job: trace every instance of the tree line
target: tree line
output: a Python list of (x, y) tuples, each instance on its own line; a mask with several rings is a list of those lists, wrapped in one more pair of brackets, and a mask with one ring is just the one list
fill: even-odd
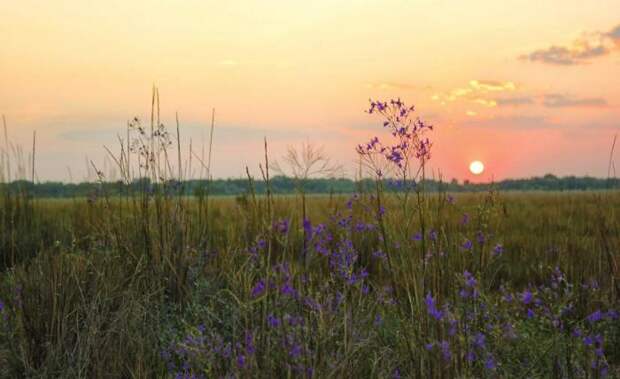
[[(113, 196), (129, 194), (139, 191), (163, 191), (171, 194), (194, 195), (207, 192), (211, 195), (220, 196), (233, 196), (251, 192), (258, 194), (266, 194), (268, 184), (262, 180), (249, 180), (245, 178), (231, 179), (172, 181), (161, 183), (154, 183), (146, 178), (135, 180), (128, 184), (120, 181), (114, 182), (85, 182), (79, 183), (47, 182), (35, 183), (23, 180), (0, 184), (3, 191), (14, 192), (26, 192), (32, 196), (44, 198), (62, 198), (99, 196), (104, 194)], [(504, 191), (562, 191), (620, 189), (620, 179), (614, 178), (577, 177), (573, 176), (559, 177), (549, 174), (544, 176), (521, 179), (507, 179), (492, 183), (474, 183), (467, 181), (460, 182), (455, 179), (448, 182), (429, 180), (418, 182), (385, 179), (383, 183), (387, 191), (397, 192), (403, 191), (407, 185), (410, 189), (423, 185), (426, 191), (471, 192), (487, 191), (493, 189)], [(308, 194), (342, 194), (353, 193), (374, 186), (374, 181), (366, 179), (356, 181), (344, 178), (316, 178), (300, 180), (282, 176), (276, 176), (269, 182), (269, 188), (273, 194), (292, 194), (301, 189)]]

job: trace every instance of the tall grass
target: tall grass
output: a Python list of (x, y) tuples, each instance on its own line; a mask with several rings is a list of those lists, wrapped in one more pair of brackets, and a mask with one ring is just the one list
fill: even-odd
[[(0, 334), (0, 377), (537, 377), (597, 377), (617, 374), (620, 361), (620, 329), (617, 315), (620, 193), (593, 193), (463, 194), (427, 193), (417, 186), (392, 195), (385, 192), (382, 181), (352, 196), (307, 196), (301, 187), (297, 197), (257, 196), (252, 189), (253, 178), (248, 168), (248, 192), (237, 198), (211, 198), (207, 187), (194, 198), (177, 195), (193, 158), (210, 178), (211, 157), (190, 152), (183, 161), (178, 120), (174, 136), (159, 122), (158, 91), (153, 91), (153, 112), (147, 128), (134, 118), (116, 154), (108, 150), (125, 182), (147, 177), (140, 189), (115, 198), (101, 191), (88, 199), (36, 200), (29, 196), (27, 181), (18, 193), (3, 187), (1, 215)], [(265, 140), (265, 162), (260, 163), (261, 175), (269, 187), (271, 163)], [(402, 184), (418, 176), (402, 176)], [(93, 164), (102, 182), (107, 178)]]

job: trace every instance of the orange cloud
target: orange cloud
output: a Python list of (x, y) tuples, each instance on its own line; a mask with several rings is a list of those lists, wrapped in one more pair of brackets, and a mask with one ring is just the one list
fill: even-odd
[(609, 32), (605, 33), (598, 32), (584, 33), (569, 46), (563, 46), (553, 45), (547, 48), (536, 50), (528, 54), (521, 55), (519, 59), (535, 62), (539, 62), (554, 65), (575, 65), (587, 63), (590, 59), (607, 55), (615, 48), (620, 47), (620, 24)]
[(474, 102), (483, 106), (491, 108), (491, 107), (495, 107), (497, 106), (497, 102), (494, 100), (489, 100), (482, 98), (477, 98), (479, 99), (475, 99)]
[(517, 97), (514, 97), (498, 98), (494, 100), (497, 105), (502, 106), (514, 106), (527, 105), (534, 104), (534, 100), (532, 97), (528, 96), (521, 96)]
[(487, 107), (493, 107), (497, 106), (497, 102), (492, 99), (485, 99), (483, 96), (492, 92), (507, 92), (514, 91), (518, 88), (515, 83), (511, 81), (476, 80), (470, 80), (467, 87), (460, 87), (443, 94), (436, 94), (431, 97), (432, 100), (439, 101), (443, 104), (446, 102), (453, 102), (462, 98), (470, 102), (478, 104)]
[(560, 94), (548, 94), (544, 96), (543, 105), (546, 107), (554, 108), (567, 107), (602, 107), (607, 106), (607, 101), (602, 98), (579, 98), (567, 96)]
[(515, 83), (510, 81), (505, 82), (493, 81), (487, 81), (471, 80), (469, 84), (473, 88), (477, 90), (484, 91), (492, 92), (499, 91), (515, 91), (516, 87)]

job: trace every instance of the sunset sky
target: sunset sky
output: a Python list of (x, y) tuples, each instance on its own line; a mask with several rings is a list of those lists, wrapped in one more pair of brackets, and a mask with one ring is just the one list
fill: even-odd
[(331, 158), (345, 166), (350, 177), (355, 169), (355, 145), (382, 133), (380, 120), (365, 113), (369, 99), (399, 97), (416, 106), (420, 116), (435, 125), (432, 170), (446, 178), (473, 179), (467, 168), (472, 160), (481, 160), (487, 168), (479, 181), (546, 174), (606, 176), (613, 135), (620, 132), (620, 1), (612, 0), (485, 1), (481, 0), (273, 1), (60, 1), (0, 0), (0, 112), (6, 116), (9, 137), (16, 143), (29, 147), (33, 130), (37, 130), (37, 175), (40, 180), (69, 180), (69, 169), (75, 181), (86, 179), (86, 157), (103, 166), (106, 146), (117, 151), (116, 134), (123, 135), (127, 120), (135, 116), (148, 120), (152, 84), (159, 86), (163, 122), (173, 127), (175, 111), (179, 113), (183, 145), (201, 146), (214, 107), (216, 111), (213, 162), (215, 177), (239, 177), (247, 165), (256, 175), (262, 154), (262, 137), (268, 137), (273, 158), (281, 156), (287, 146), (309, 141), (322, 146)]

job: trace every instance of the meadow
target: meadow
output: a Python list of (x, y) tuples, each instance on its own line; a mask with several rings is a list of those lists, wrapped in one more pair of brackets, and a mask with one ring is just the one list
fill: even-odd
[[(371, 105), (389, 120), (386, 125), (398, 141), (385, 155), (374, 138), (357, 150), (378, 178), (372, 187), (361, 187), (354, 195), (314, 196), (305, 193), (301, 174), (297, 196), (255, 195), (250, 175), (245, 195), (225, 198), (209, 196), (208, 188), (196, 196), (176, 196), (173, 188), (183, 182), (165, 181), (159, 186), (149, 185), (122, 196), (98, 196), (65, 200), (33, 198), (27, 191), (3, 190), (0, 211), (0, 377), (126, 378), (159, 377), (189, 378), (240, 377), (396, 378), (405, 377), (515, 377), (592, 378), (620, 376), (620, 322), (618, 316), (620, 237), (620, 194), (616, 191), (503, 193), (493, 190), (480, 193), (429, 192), (409, 179), (410, 165), (430, 159), (428, 141), (421, 137), (419, 124), (389, 118), (408, 109), (398, 103)], [(143, 174), (160, 171), (149, 140), (141, 144)], [(387, 193), (381, 179), (389, 166), (403, 178), (401, 191)], [(269, 189), (271, 164), (267, 160), (261, 166), (263, 179)], [(129, 166), (127, 151), (117, 160), (121, 169)]]

